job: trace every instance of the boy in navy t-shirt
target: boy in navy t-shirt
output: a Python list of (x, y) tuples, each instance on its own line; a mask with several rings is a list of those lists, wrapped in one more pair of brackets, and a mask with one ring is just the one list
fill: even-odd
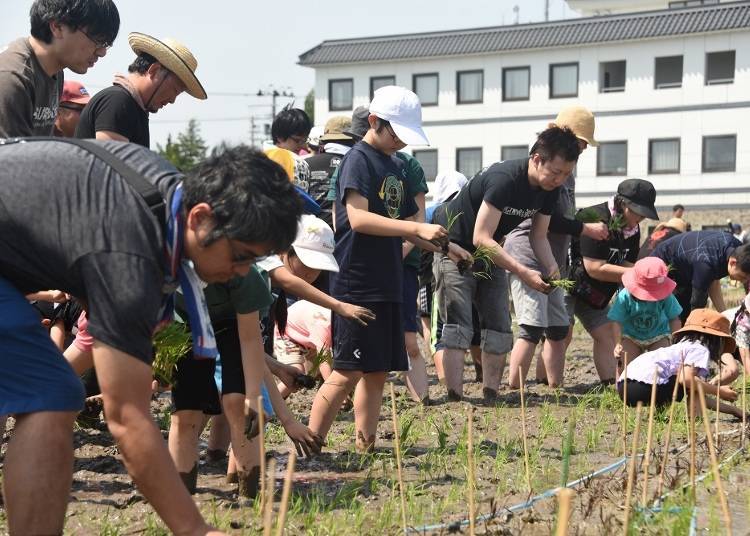
[(336, 227), (336, 247), (334, 253), (341, 270), (331, 278), (331, 293), (335, 298), (367, 307), (375, 313), (376, 318), (365, 326), (333, 314), (334, 370), (318, 392), (311, 410), (310, 429), (324, 438), (345, 398), (356, 387), (354, 401), (356, 444), (359, 451), (373, 448), (386, 376), (389, 371), (402, 371), (408, 368), (401, 314), (402, 296), (402, 237), (425, 249), (438, 250), (430, 241), (446, 241), (447, 233), (442, 226), (402, 220), (415, 216), (417, 209), (414, 199), (406, 193), (404, 163), (393, 154), (408, 144), (425, 146), (428, 142), (421, 127), (421, 106), (415, 93), (400, 87), (387, 86), (376, 91), (369, 108), (369, 129), (362, 140), (349, 151), (341, 163), (335, 201)]

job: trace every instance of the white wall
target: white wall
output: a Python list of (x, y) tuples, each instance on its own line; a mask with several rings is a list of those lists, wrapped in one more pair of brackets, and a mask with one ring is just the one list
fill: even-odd
[[(327, 95), (329, 78), (354, 78), (354, 107), (369, 102), (370, 76), (396, 75), (396, 84), (411, 88), (413, 73), (439, 72), (439, 106), (423, 107), (423, 120), (432, 148), (438, 148), (439, 169), (454, 168), (456, 147), (483, 147), (484, 166), (500, 159), (500, 146), (530, 144), (539, 130), (565, 106), (579, 104), (588, 107), (597, 115), (596, 137), (601, 141), (628, 140), (627, 175), (651, 179), (658, 189), (690, 192), (659, 197), (658, 204), (664, 206), (678, 202), (691, 205), (750, 204), (750, 194), (742, 193), (702, 195), (701, 190), (707, 188), (733, 188), (749, 186), (746, 178), (750, 173), (750, 104), (750, 32), (745, 31), (626, 43), (467, 57), (326, 67), (316, 69), (316, 123), (323, 124), (328, 117), (349, 112), (328, 112)], [(702, 135), (737, 134), (736, 172), (701, 174)], [(681, 171), (679, 175), (648, 175), (648, 139), (678, 136), (681, 140)], [(623, 177), (596, 177), (596, 149), (589, 149), (582, 155), (578, 168), (578, 190), (586, 200), (596, 199), (612, 191)], [(549, 64), (579, 61), (579, 93), (577, 98), (549, 99)], [(708, 86), (704, 85), (705, 53), (723, 50), (736, 50), (735, 80), (733, 84)], [(502, 68), (531, 65), (530, 99), (526, 101), (502, 102)], [(456, 105), (456, 71), (484, 68), (484, 103)], [(683, 54), (683, 84), (681, 88), (654, 90), (654, 57)], [(627, 60), (625, 92), (599, 93), (598, 77), (600, 61)], [(700, 109), (744, 102), (744, 106), (727, 109)], [(694, 107), (690, 110), (665, 112), (670, 107)]]

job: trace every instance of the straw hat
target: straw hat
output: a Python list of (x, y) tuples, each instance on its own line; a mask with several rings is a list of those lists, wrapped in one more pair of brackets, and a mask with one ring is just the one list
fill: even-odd
[(687, 231), (687, 222), (680, 218), (672, 218), (663, 224), (660, 224), (664, 226), (664, 227), (668, 227), (677, 231), (683, 233)]
[(594, 138), (595, 121), (593, 113), (584, 107), (580, 106), (570, 106), (560, 111), (554, 122), (554, 124), (560, 127), (567, 127), (572, 130), (576, 137), (595, 147), (600, 144)]
[(703, 308), (692, 310), (687, 318), (684, 326), (680, 329), (674, 332), (673, 335), (685, 332), (700, 332), (718, 336), (724, 339), (725, 343), (723, 351), (729, 353), (733, 352), (736, 346), (735, 342), (730, 333), (730, 321), (720, 313), (710, 309)]
[(128, 43), (136, 54), (145, 53), (154, 57), (160, 64), (173, 73), (185, 84), (187, 93), (196, 98), (203, 100), (207, 98), (205, 90), (195, 75), (195, 71), (197, 67), (197, 60), (186, 46), (176, 40), (168, 38), (161, 40), (142, 33), (133, 32), (128, 35)]

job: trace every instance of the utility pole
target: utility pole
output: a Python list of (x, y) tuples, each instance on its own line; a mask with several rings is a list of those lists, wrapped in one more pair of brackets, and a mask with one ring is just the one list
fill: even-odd
[(549, 20), (549, 0), (545, 0), (545, 5), (544, 18), (545, 22), (548, 22)]
[(285, 89), (281, 91), (271, 85), (268, 90), (258, 90), (257, 95), (258, 97), (267, 96), (271, 96), (272, 100), (271, 109), (271, 118), (272, 122), (276, 114), (277, 98), (282, 97), (295, 98), (294, 92), (289, 89)]
[(254, 148), (256, 146), (255, 141), (255, 117), (251, 115), (250, 120), (250, 146)]
[(514, 24), (519, 24), (519, 13), (520, 9), (518, 5), (514, 5), (513, 10), (515, 16), (515, 20)]

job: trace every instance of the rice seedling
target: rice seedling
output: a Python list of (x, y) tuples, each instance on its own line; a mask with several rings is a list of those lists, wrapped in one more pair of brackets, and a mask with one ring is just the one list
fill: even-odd
[(332, 353), (331, 349), (326, 347), (322, 347), (315, 353), (312, 359), (312, 366), (308, 374), (310, 376), (314, 378), (320, 373), (320, 367), (324, 362), (332, 366), (333, 362)]
[(575, 281), (570, 279), (553, 279), (543, 278), (544, 281), (549, 285), (554, 288), (560, 288), (567, 292), (572, 291), (575, 286)]
[(598, 223), (602, 221), (602, 219), (598, 211), (592, 207), (587, 207), (578, 211), (575, 216), (575, 219), (583, 223)]
[(462, 216), (463, 212), (459, 212), (454, 214), (448, 207), (445, 211), (446, 217), (446, 230), (449, 232), (460, 216)]
[(619, 214), (615, 214), (608, 223), (608, 227), (609, 231), (613, 232), (617, 232), (622, 230), (625, 226), (625, 220), (623, 215)]
[(179, 360), (188, 354), (192, 348), (192, 342), (191, 335), (184, 324), (177, 322), (172, 322), (156, 334), (153, 341), (155, 349), (155, 356), (152, 367), (154, 376), (162, 385), (170, 385), (173, 380), (173, 374)]

